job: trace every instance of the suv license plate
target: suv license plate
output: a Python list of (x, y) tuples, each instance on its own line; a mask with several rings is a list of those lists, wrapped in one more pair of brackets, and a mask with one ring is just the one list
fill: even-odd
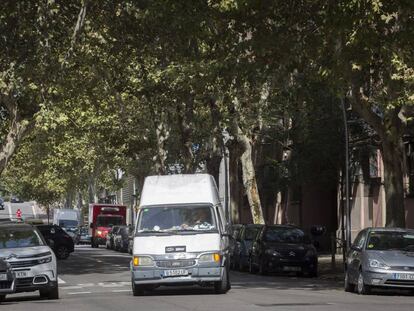
[(8, 274), (1, 273), (0, 276), (0, 281), (7, 281), (8, 280), (7, 275)]
[(164, 273), (164, 277), (168, 277), (181, 276), (187, 276), (188, 274), (188, 270), (182, 269), (178, 269), (174, 270), (165, 270)]
[(414, 280), (414, 274), (397, 273), (395, 273), (394, 276), (395, 279), (400, 280)]
[(289, 271), (295, 272), (299, 272), (301, 271), (301, 267), (291, 266), (284, 266), (283, 269), (283, 271), (287, 271), (291, 272)]
[(27, 277), (27, 272), (25, 271), (16, 271), (15, 273), (17, 278), (23, 278)]

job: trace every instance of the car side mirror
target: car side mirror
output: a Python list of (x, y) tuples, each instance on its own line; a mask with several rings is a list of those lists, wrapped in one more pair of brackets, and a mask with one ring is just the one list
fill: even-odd
[(94, 224), (92, 222), (90, 225), (91, 230), (92, 229), (94, 228)]
[(49, 240), (48, 238), (47, 243), (49, 246), (49, 247), (54, 248), (55, 244), (54, 240), (50, 239)]
[(355, 251), (359, 251), (358, 252), (362, 250), (362, 248), (358, 246), (354, 245), (352, 245), (351, 248), (351, 250)]
[(325, 226), (321, 226), (317, 225), (319, 226), (312, 226), (310, 229), (310, 231), (313, 236), (321, 236), (325, 234), (327, 230)]

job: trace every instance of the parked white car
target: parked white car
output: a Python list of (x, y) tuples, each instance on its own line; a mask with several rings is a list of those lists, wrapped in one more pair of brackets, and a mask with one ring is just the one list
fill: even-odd
[[(30, 292), (40, 290), (40, 296), (49, 299), (59, 299), (57, 271), (57, 263), (55, 255), (51, 248), (47, 245), (42, 236), (36, 228), (30, 225), (19, 223), (7, 222), (5, 223), (0, 223), (0, 258), (9, 263), (16, 277), (16, 293), (23, 292)], [(6, 295), (0, 294), (0, 300), (4, 300)]]
[(133, 258), (131, 265), (132, 288), (134, 296), (143, 294), (145, 290), (150, 290), (162, 285), (187, 285), (196, 284), (213, 286), (217, 294), (225, 293), (230, 289), (229, 268), (229, 235), (224, 211), (220, 202), (216, 185), (212, 176), (204, 174), (189, 175), (150, 176), (146, 178), (141, 196), (140, 207), (136, 225), (133, 247)]

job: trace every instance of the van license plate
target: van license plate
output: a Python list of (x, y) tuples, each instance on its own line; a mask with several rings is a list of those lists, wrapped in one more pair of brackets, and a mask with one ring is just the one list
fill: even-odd
[(0, 281), (7, 281), (8, 277), (7, 279), (7, 274), (1, 273), (0, 276)]
[(414, 274), (397, 273), (395, 273), (394, 276), (395, 279), (400, 280), (414, 280)]
[(164, 277), (168, 277), (183, 276), (187, 276), (188, 274), (188, 270), (182, 269), (178, 269), (174, 270), (165, 270), (164, 273)]
[(27, 272), (25, 271), (16, 271), (15, 273), (17, 278), (23, 278), (27, 277)]

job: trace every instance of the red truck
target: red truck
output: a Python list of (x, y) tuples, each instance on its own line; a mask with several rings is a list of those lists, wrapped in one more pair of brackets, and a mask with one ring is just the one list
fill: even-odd
[(101, 204), (95, 203), (89, 205), (89, 226), (91, 230), (91, 246), (94, 248), (100, 245), (105, 245), (106, 241), (106, 237), (111, 228), (115, 225), (125, 225), (126, 223), (127, 207), (123, 205), (111, 204)]

